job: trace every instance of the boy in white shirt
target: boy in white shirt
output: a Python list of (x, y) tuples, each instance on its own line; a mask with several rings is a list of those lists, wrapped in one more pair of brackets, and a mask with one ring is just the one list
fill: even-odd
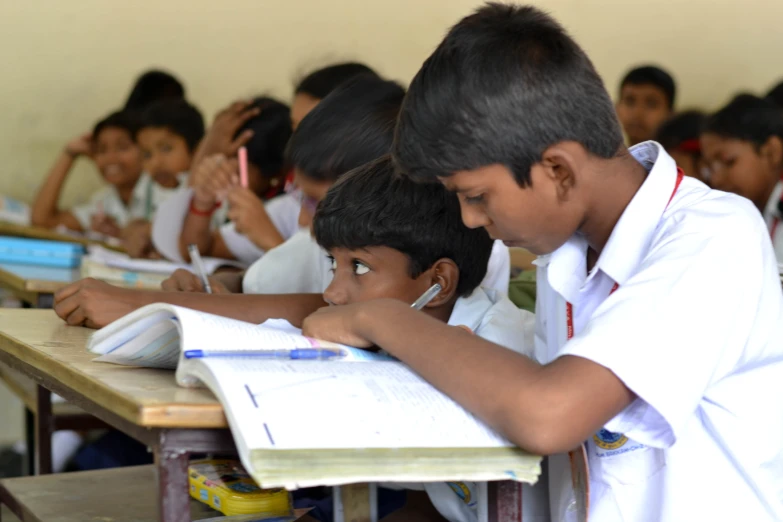
[[(233, 137), (237, 139), (251, 133), (245, 144), (248, 162), (248, 187), (241, 187), (237, 158), (218, 153), (204, 158), (193, 168), (190, 187), (184, 187), (162, 206), (153, 224), (152, 239), (157, 249), (165, 258), (180, 262), (189, 261), (188, 244), (196, 244), (203, 255), (237, 260), (248, 265), (279, 244), (291, 237), (298, 229), (299, 202), (291, 196), (283, 194), (283, 187), (289, 170), (285, 157), (285, 147), (291, 135), (290, 108), (284, 104), (269, 97), (259, 97), (247, 106), (242, 105), (245, 117), (237, 113), (232, 121)], [(224, 133), (224, 127), (216, 123), (210, 133)]]
[(704, 157), (710, 171), (710, 181), (713, 188), (735, 193), (750, 199), (762, 214), (767, 225), (779, 263), (783, 263), (783, 185), (783, 110), (771, 101), (750, 95), (740, 95), (723, 108), (708, 118), (704, 125), (701, 140)]
[[(462, 224), (458, 199), (439, 184), (420, 184), (396, 174), (390, 158), (386, 156), (345, 175), (334, 185), (320, 205), (313, 222), (315, 241), (328, 252), (333, 278), (323, 294), (326, 302), (336, 307), (380, 298), (395, 299), (408, 306), (435, 283), (443, 288), (424, 310), (426, 314), (446, 324), (467, 330), (478, 336), (529, 356), (533, 353), (534, 315), (515, 307), (504, 293), (478, 286), (486, 275), (492, 241), (484, 229), (470, 230)], [(464, 482), (456, 484), (436, 483), (399, 485), (410, 489), (425, 490), (440, 515), (453, 522), (478, 522), (476, 483)], [(526, 516), (543, 515), (548, 512), (544, 488), (526, 488)], [(404, 519), (401, 513), (396, 513), (398, 521)]]
[(358, 346), (376, 345), (400, 358), (431, 383), (526, 450), (549, 456), (550, 494), (553, 521), (577, 519), (567, 451), (585, 452), (589, 461), (590, 515), (594, 521), (675, 522), (686, 520), (736, 520), (775, 521), (783, 519), (783, 329), (783, 301), (769, 235), (756, 209), (743, 198), (710, 190), (697, 180), (683, 177), (659, 145), (649, 141), (627, 151), (605, 87), (584, 52), (551, 17), (532, 7), (490, 4), (457, 23), (412, 82), (397, 125), (394, 161), (409, 176), (439, 181), (460, 195), (464, 223), (543, 256), (539, 262), (536, 362), (410, 310), (397, 300), (379, 300), (321, 309), (303, 322), (305, 334)]

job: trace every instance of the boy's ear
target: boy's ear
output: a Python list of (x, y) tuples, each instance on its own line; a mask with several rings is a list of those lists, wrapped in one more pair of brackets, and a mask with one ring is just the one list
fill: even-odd
[[(542, 155), (542, 159), (538, 166), (544, 169), (544, 173), (555, 185), (558, 197), (562, 201), (568, 199), (570, 192), (574, 186), (576, 181), (576, 173), (578, 169), (579, 162), (579, 158), (585, 155), (584, 149), (578, 144), (574, 142), (561, 142), (547, 148)], [(536, 168), (535, 164), (532, 168)]]
[(762, 146), (760, 150), (761, 154), (774, 168), (779, 169), (783, 168), (783, 140), (777, 136), (771, 136)]
[(429, 308), (436, 308), (444, 305), (452, 301), (456, 293), (459, 280), (459, 269), (454, 261), (446, 257), (435, 262), (433, 266), (427, 271), (430, 275), (430, 286), (436, 284), (441, 284), (441, 291), (430, 302), (427, 306)]

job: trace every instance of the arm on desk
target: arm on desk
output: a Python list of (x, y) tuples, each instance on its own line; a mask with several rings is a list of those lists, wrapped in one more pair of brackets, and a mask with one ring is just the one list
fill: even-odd
[(72, 212), (59, 210), (58, 203), (65, 181), (73, 166), (75, 159), (81, 155), (89, 155), (92, 147), (90, 134), (86, 134), (68, 143), (51, 168), (34, 201), (31, 210), (31, 223), (36, 226), (51, 228), (63, 225), (73, 230), (83, 231), (82, 225)]
[(182, 292), (161, 292), (119, 288), (93, 279), (84, 279), (62, 289), (55, 294), (55, 312), (70, 325), (81, 325), (92, 328), (99, 328), (145, 305), (156, 303), (167, 303), (257, 324), (271, 318), (283, 318), (297, 326), (301, 325), (305, 318), (319, 308), (326, 305), (321, 294), (256, 295), (244, 294), (211, 295), (207, 294)]

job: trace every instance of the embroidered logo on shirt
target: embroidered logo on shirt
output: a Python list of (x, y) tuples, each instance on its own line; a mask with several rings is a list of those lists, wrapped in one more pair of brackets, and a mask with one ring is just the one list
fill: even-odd
[(600, 448), (606, 450), (614, 450), (620, 448), (628, 442), (628, 438), (624, 435), (620, 433), (615, 433), (601, 428), (593, 437), (595, 444)]
[(465, 483), (461, 482), (447, 482), (448, 485), (454, 492), (465, 504), (470, 505), (471, 501), (471, 494), (470, 490)]

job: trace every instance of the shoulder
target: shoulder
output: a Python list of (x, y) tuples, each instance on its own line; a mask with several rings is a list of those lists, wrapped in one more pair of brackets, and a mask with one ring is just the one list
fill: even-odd
[(480, 317), (477, 317), (478, 325), (473, 333), (483, 338), (517, 352), (532, 356), (533, 350), (533, 341), (535, 326), (535, 318), (534, 314), (516, 307), (507, 296), (496, 290), (487, 288), (480, 288), (475, 291), (480, 292), (487, 297), (489, 306), (484, 307)]

